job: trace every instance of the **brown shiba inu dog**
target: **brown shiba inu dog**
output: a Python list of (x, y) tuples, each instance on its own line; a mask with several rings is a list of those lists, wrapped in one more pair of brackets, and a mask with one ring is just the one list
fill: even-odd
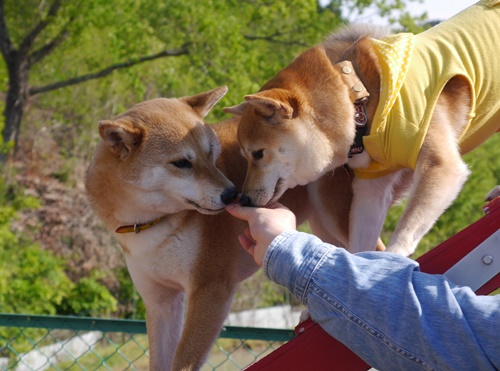
[[(99, 122), (99, 132), (102, 140), (97, 145), (95, 156), (86, 173), (86, 187), (92, 206), (110, 231), (116, 231), (116, 237), (123, 249), (128, 270), (146, 306), (151, 370), (196, 369), (201, 367), (220, 330), (229, 308), (237, 283), (254, 273), (258, 268), (251, 256), (241, 248), (237, 236), (246, 228), (244, 224), (223, 211), (225, 205), (236, 199), (245, 177), (246, 162), (241, 155), (236, 136), (238, 120), (232, 119), (213, 125), (204, 124), (203, 118), (227, 91), (226, 86), (198, 95), (176, 99), (161, 98), (139, 103), (115, 119)], [(306, 187), (297, 187), (285, 193), (280, 201), (296, 213), (298, 222), (308, 219), (314, 232), (332, 242), (347, 240), (349, 208), (352, 196), (350, 177), (346, 171), (336, 171), (335, 176), (328, 174), (314, 185), (315, 189), (329, 191), (328, 200), (323, 202), (317, 194), (310, 200)], [(330, 223), (338, 227), (333, 231), (322, 226)], [(316, 205), (327, 207), (324, 211), (313, 212)], [(185, 295), (188, 303), (184, 312)], [(331, 233), (338, 233), (338, 239)]]
[(306, 51), (264, 85), (258, 93), (246, 96), (246, 102), (225, 111), (242, 115), (238, 135), (242, 150), (248, 161), (248, 173), (243, 189), (244, 199), (249, 204), (264, 205), (278, 198), (288, 188), (313, 181), (327, 172), (346, 163), (355, 171), (348, 249), (353, 252), (373, 249), (382, 228), (388, 208), (409, 189), (408, 203), (386, 250), (405, 255), (412, 254), (421, 238), (427, 233), (436, 220), (457, 196), (470, 171), (460, 157), (483, 142), (500, 128), (500, 61), (496, 36), (500, 19), (499, 1), (487, 0), (472, 6), (458, 15), (419, 35), (404, 34), (390, 35), (370, 26), (355, 26), (330, 37), (322, 44)]

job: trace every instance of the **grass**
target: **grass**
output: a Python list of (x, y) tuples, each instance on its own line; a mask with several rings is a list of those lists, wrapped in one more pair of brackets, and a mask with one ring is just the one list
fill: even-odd
[[(106, 337), (102, 338), (93, 348), (88, 350), (84, 355), (72, 361), (59, 362), (47, 370), (96, 370), (100, 369), (119, 370), (149, 370), (149, 359), (147, 350), (148, 344), (147, 335), (134, 335), (106, 333)], [(213, 346), (207, 361), (201, 369), (203, 371), (215, 370), (220, 371), (232, 371), (244, 368), (267, 355), (284, 343), (253, 340), (225, 339), (219, 338)]]
[(99, 341), (96, 346), (86, 352), (86, 354), (73, 361), (62, 362), (53, 367), (47, 370), (94, 370), (102, 368), (113, 370), (149, 370), (149, 359), (147, 351), (148, 343), (146, 335), (134, 335), (106, 333), (106, 337)]

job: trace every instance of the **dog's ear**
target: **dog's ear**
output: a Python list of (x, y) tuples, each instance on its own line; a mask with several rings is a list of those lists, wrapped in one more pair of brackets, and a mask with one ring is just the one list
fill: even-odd
[(255, 94), (244, 96), (245, 100), (254, 107), (257, 113), (265, 119), (275, 124), (278, 118), (291, 119), (294, 115), (294, 109), (291, 104), (291, 101), (288, 94), (282, 89), (273, 89), (267, 90)]
[(128, 157), (129, 153), (132, 151), (133, 147), (138, 145), (142, 137), (142, 132), (138, 129), (127, 123), (116, 121), (105, 120), (100, 122), (99, 123), (99, 133), (105, 144), (110, 148), (112, 152), (122, 160)]
[(247, 101), (242, 103), (234, 106), (228, 107), (223, 108), (223, 112), (232, 114), (238, 116), (242, 116), (245, 109), (248, 105)]
[(205, 117), (220, 99), (226, 94), (228, 90), (227, 86), (223, 86), (218, 88), (202, 93), (192, 96), (180, 98), (180, 100), (185, 102), (192, 107), (194, 111), (198, 113), (201, 117)]

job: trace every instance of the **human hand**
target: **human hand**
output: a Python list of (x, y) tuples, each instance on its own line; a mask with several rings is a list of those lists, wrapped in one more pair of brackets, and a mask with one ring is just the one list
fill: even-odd
[(249, 225), (242, 234), (238, 236), (239, 241), (243, 248), (254, 257), (255, 262), (262, 267), (263, 260), (269, 246), (275, 237), (286, 231), (296, 230), (296, 219), (294, 214), (287, 208), (279, 203), (274, 203), (271, 208), (249, 207), (243, 207), (238, 204), (231, 204), (226, 206), (226, 210), (236, 218), (247, 221)]

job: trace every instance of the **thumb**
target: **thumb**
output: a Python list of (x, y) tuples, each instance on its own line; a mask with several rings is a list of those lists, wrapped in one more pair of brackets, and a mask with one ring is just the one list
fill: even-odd
[(225, 207), (225, 208), (230, 214), (238, 219), (249, 221), (252, 215), (253, 208), (247, 207), (243, 207), (238, 204), (230, 204)]

